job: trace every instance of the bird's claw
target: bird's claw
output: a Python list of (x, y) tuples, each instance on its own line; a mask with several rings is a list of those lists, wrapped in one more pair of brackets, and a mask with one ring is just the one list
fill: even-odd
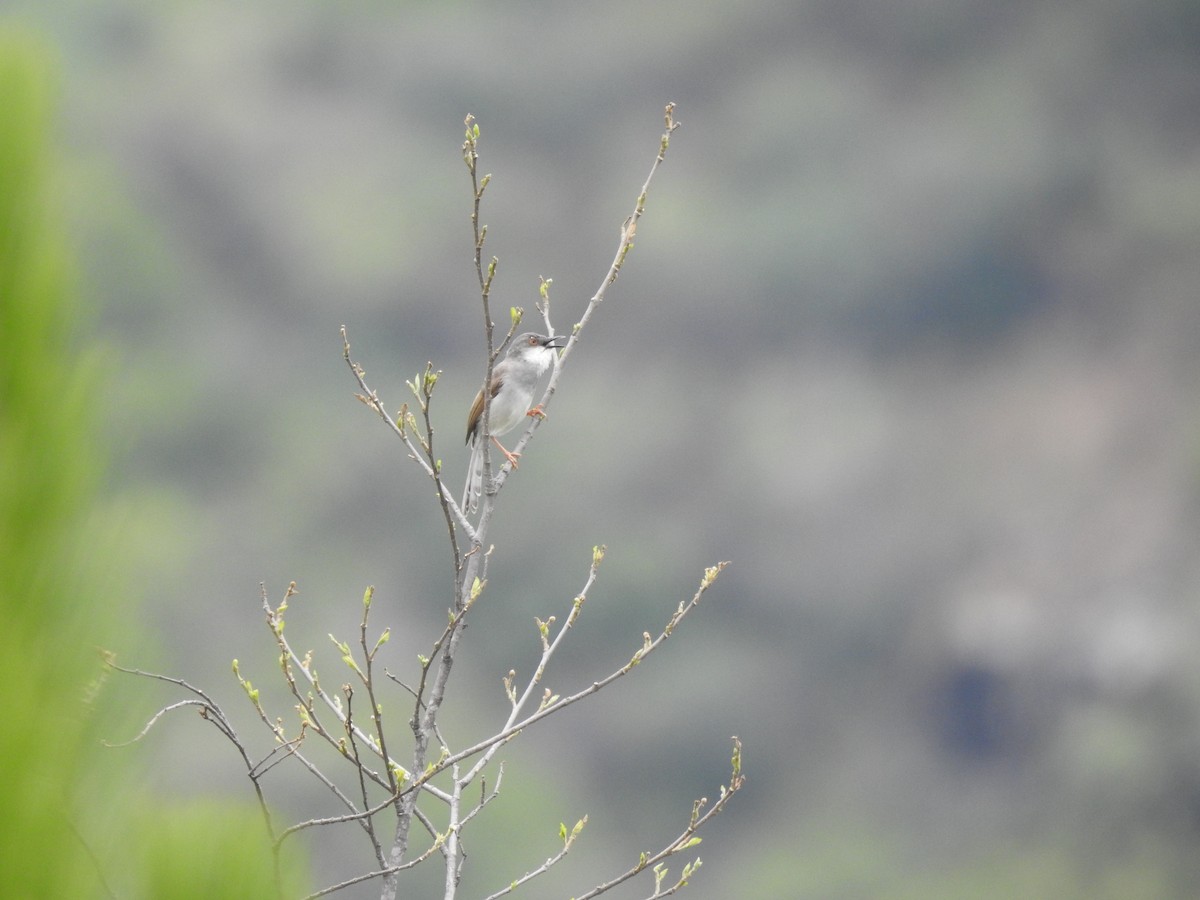
[(518, 451), (517, 453), (511, 452), (504, 447), (497, 438), (493, 434), (492, 440), (495, 445), (503, 454), (510, 464), (511, 463), (514, 469), (518, 468), (517, 460), (521, 455)]

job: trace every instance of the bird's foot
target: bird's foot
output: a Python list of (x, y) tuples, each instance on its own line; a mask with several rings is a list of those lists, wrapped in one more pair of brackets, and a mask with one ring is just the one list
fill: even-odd
[(514, 469), (518, 468), (518, 460), (521, 454), (508, 451), (493, 435), (492, 439), (496, 446), (503, 454)]
[(539, 404), (527, 411), (526, 415), (530, 417), (535, 417), (544, 420), (547, 418), (547, 414), (544, 410), (541, 404)]

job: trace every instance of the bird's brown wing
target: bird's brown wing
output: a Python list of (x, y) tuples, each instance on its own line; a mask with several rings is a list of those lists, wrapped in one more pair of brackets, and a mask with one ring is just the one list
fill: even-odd
[[(468, 414), (466, 439), (465, 443), (470, 444), (480, 429), (480, 423), (482, 418), (484, 403), (483, 393), (481, 389), (477, 394)], [(492, 398), (496, 396), (503, 383), (503, 378), (494, 373), (490, 388), (490, 394)]]

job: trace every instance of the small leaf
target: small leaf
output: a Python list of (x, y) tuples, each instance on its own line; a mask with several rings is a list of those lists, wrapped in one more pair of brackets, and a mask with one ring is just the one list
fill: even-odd
[(729, 561), (722, 561), (715, 566), (707, 567), (701, 582), (701, 590), (707, 589), (716, 579), (720, 575), (724, 568), (730, 564)]
[(661, 862), (655, 866), (653, 870), (655, 877), (655, 889), (656, 895), (659, 891), (662, 883), (669, 871), (666, 867), (664, 863)]

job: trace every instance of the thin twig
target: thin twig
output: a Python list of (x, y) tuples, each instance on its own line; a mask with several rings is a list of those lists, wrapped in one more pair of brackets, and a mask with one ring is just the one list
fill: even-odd
[[(539, 622), (539, 631), (543, 646), (543, 652), (535, 671), (519, 698), (514, 700), (509, 716), (500, 732), (512, 729), (510, 733), (515, 735), (519, 729), (512, 728), (532, 695), (535, 688), (542, 678), (550, 660), (581, 613), (589, 592), (596, 580), (600, 565), (605, 555), (605, 549), (602, 545), (593, 548), (593, 558), (585, 583), (572, 602), (572, 607), (559, 631), (552, 642), (547, 639), (546, 625)], [(498, 742), (491, 746), (469, 771), (465, 781), (473, 780), (489, 761), (502, 744)]]
[(247, 749), (221, 707), (202, 690), (179, 678), (118, 665), (113, 654), (105, 652), (105, 664), (113, 670), (175, 685), (191, 693), (201, 701), (184, 701), (172, 705), (156, 714), (143, 730), (142, 735), (168, 710), (187, 705), (198, 705), (201, 717), (215, 726), (231, 742), (242, 759), (253, 787), (269, 840), (272, 844), (274, 879), (277, 893), (282, 894), (281, 861), (277, 843), (275, 827), (260, 780), (260, 774), (251, 759)]
[(350, 357), (350, 346), (346, 326), (342, 324), (340, 331), (343, 342), (343, 357), (357, 382), (362, 393), (356, 395), (357, 399), (376, 413), (401, 440), (409, 451), (410, 456), (436, 484), (439, 495), (444, 497), (446, 507), (450, 510), (455, 524), (462, 529), (469, 540), (474, 540), (475, 531), (464, 513), (453, 499), (441, 478), (441, 473), (435, 469), (434, 464), (427, 460), (410, 439), (405, 428), (387, 412), (387, 408), (374, 390), (369, 387), (365, 381), (365, 370)]
[[(353, 691), (352, 686), (346, 685), (344, 689), (347, 698), (346, 721), (346, 734), (358, 779), (363, 809), (371, 807), (369, 798), (366, 769), (360, 757), (353, 729), (350, 725), (353, 713), (352, 705)], [(375, 831), (373, 817), (369, 815), (360, 819), (372, 845), (377, 861), (382, 868), (386, 866), (382, 848)], [(381, 808), (391, 803), (396, 795), (394, 786), (390, 795)]]
[(576, 825), (572, 831), (564, 837), (564, 844), (561, 850), (555, 855), (549, 858), (540, 866), (517, 879), (504, 888), (488, 896), (485, 900), (495, 900), (508, 894), (537, 877), (543, 874), (563, 859), (569, 852), (573, 844), (587, 821), (586, 814)]
[[(377, 699), (374, 686), (373, 670), (374, 658), (379, 647), (387, 640), (388, 632), (383, 633), (373, 648), (368, 646), (367, 629), (374, 591), (372, 586), (364, 595), (362, 616), (360, 624), (360, 644), (364, 657), (364, 669), (359, 674), (366, 688), (370, 705), (370, 713), (381, 756), (385, 761), (391, 758), (387, 748), (385, 731), (383, 727), (381, 705)], [(394, 795), (397, 788), (396, 770), (385, 762), (390, 790)]]
[(263, 777), (276, 766), (296, 755), (296, 752), (303, 741), (303, 734), (295, 738), (278, 744), (268, 752), (269, 753), (255, 764), (252, 777)]
[[(204, 709), (212, 709), (207, 701), (193, 699), (188, 699), (175, 702), (159, 709), (151, 717), (137, 734), (128, 740), (121, 742), (112, 742), (105, 740), (101, 740), (102, 745), (114, 749), (118, 749), (130, 746), (144, 738), (158, 721), (164, 716), (174, 710), (190, 706), (195, 706)], [(159, 677), (150, 673), (146, 673), (135, 670), (120, 669), (121, 671), (153, 677)], [(220, 727), (216, 719), (210, 718), (207, 720)]]
[[(253, 763), (246, 748), (220, 706), (202, 690), (179, 678), (118, 665), (111, 654), (106, 654), (105, 661), (110, 668), (123, 673), (165, 682), (180, 687), (198, 697), (200, 701), (182, 701), (165, 708), (154, 716), (143, 730), (142, 735), (167, 711), (186, 705), (198, 705), (201, 709), (201, 716), (219, 729), (234, 746), (241, 757), (250, 776), (269, 837), (274, 842), (275, 832), (273, 821)], [(133, 740), (140, 739), (141, 735)]]
[(343, 815), (314, 818), (300, 822), (288, 827), (280, 834), (279, 842), (296, 833), (315, 827), (359, 822), (370, 818), (387, 808), (394, 801), (394, 797), (389, 796), (369, 808)]
[(419, 856), (403, 864), (388, 867), (353, 877), (305, 896), (304, 900), (313, 900), (362, 882), (381, 877), (393, 876), (403, 871), (411, 869), (423, 862), (439, 849), (441, 841), (437, 841)]
[[(543, 409), (547, 407), (556, 391), (564, 364), (573, 350), (584, 328), (601, 303), (605, 300), (608, 288), (617, 279), (627, 255), (632, 248), (639, 220), (643, 216), (650, 186), (659, 168), (665, 159), (671, 136), (680, 124), (674, 118), (675, 103), (668, 103), (665, 108), (664, 117), (665, 126), (660, 141), (660, 148), (635, 203), (633, 211), (622, 225), (617, 249), (614, 258), (599, 287), (591, 298), (578, 322), (573, 326), (572, 333), (566, 345), (559, 353), (556, 365), (538, 406)], [(534, 416), (511, 451), (515, 455), (519, 455), (542, 422), (542, 418)], [(509, 475), (509, 469), (506, 465), (497, 473), (495, 489), (497, 493)], [(548, 323), (548, 308), (542, 314)]]
[[(660, 647), (671, 635), (680, 622), (697, 606), (701, 597), (729, 563), (722, 562), (707, 569), (698, 589), (690, 600), (679, 605), (660, 634), (652, 639), (648, 632), (643, 635), (643, 645), (633, 655), (628, 663), (585, 688), (569, 696), (560, 698), (542, 707), (524, 719), (508, 725), (488, 738), (449, 756), (427, 770), (416, 782), (404, 788), (404, 792), (410, 792), (421, 786), (424, 782), (462, 760), (486, 751), (510, 739), (529, 726), (595, 693), (628, 674), (643, 660)], [(563, 630), (570, 626), (564, 623)]]
[[(338, 740), (323, 727), (310, 700), (301, 692), (293, 674), (293, 667), (299, 670), (313, 690), (313, 696), (319, 699), (333, 714), (342, 726), (346, 727), (345, 713), (334, 699), (324, 691), (308, 663), (297, 655), (284, 635), (280, 615), (284, 607), (271, 609), (264, 585), (261, 590), (264, 609), (268, 623), (280, 649), (284, 675), (294, 696), (310, 723), (310, 727), (341, 754)], [(389, 770), (395, 766), (405, 777), (409, 777), (408, 771), (393, 760), (382, 755), (382, 751), (373, 737), (354, 724), (350, 723), (358, 739), (364, 742), (375, 755), (379, 756)], [(392, 790), (388, 779), (367, 768), (366, 773), (378, 785), (386, 790)], [(423, 789), (445, 801), (449, 798), (442, 790), (426, 784)], [(289, 588), (289, 596), (295, 593), (294, 582)], [(266, 721), (265, 712), (260, 709), (260, 715)]]
[[(457, 574), (462, 568), (462, 554), (459, 546), (457, 530), (455, 526), (457, 506), (439, 476), (435, 481), (438, 499), (448, 531), (454, 570)], [(427, 365), (425, 378), (422, 384), (423, 399), (421, 406), (425, 429), (425, 438), (423, 445), (430, 466), (440, 477), (440, 463), (434, 450), (434, 428), (431, 417), (432, 384), (436, 383), (436, 374), (431, 380), (432, 363)]]
[[(655, 893), (647, 900), (667, 896), (686, 884), (686, 874), (676, 885), (666, 892), (661, 892), (658, 888), (665, 875), (665, 870), (660, 874), (656, 867), (670, 857), (699, 843), (696, 833), (703, 825), (722, 812), (734, 795), (743, 785), (745, 780), (741, 770), (741, 741), (734, 735), (734, 748), (732, 758), (732, 773), (728, 785), (722, 785), (717, 801), (705, 811), (707, 800), (703, 798), (694, 802), (689, 824), (682, 833), (652, 857), (643, 853), (637, 864), (611, 880), (595, 887), (582, 895), (578, 895), (574, 900), (588, 900), (606, 892), (649, 868), (654, 868), (657, 877)], [(692, 867), (699, 864), (699, 859)]]

